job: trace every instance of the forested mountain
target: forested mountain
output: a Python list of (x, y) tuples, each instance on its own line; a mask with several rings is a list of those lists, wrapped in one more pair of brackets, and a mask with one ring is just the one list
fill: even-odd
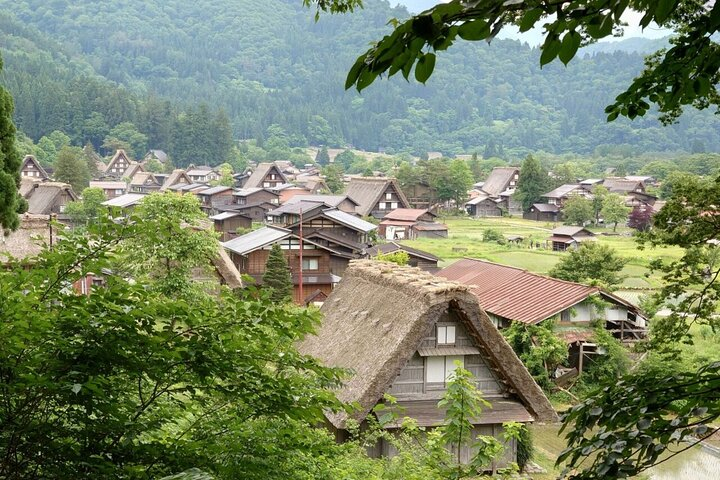
[(589, 153), (599, 146), (632, 144), (639, 151), (690, 150), (693, 145), (720, 151), (720, 121), (709, 112), (688, 111), (677, 126), (663, 128), (653, 115), (631, 122), (622, 119), (606, 125), (603, 109), (642, 68), (642, 55), (635, 53), (599, 53), (572, 61), (568, 69), (558, 63), (539, 69), (539, 50), (513, 40), (461, 44), (440, 55), (435, 73), (426, 86), (396, 78), (378, 82), (361, 94), (343, 89), (345, 74), (358, 54), (366, 50), (368, 43), (388, 32), (387, 19), (408, 16), (404, 7), (391, 8), (387, 1), (367, 0), (363, 11), (343, 16), (324, 16), (315, 24), (312, 11), (302, 8), (302, 0), (210, 0), (149, 2), (145, 0), (96, 2), (88, 0), (0, 0), (3, 13), (0, 50), (5, 60), (4, 81), (16, 99), (18, 127), (35, 139), (56, 129), (76, 129), (76, 136), (87, 137), (82, 127), (94, 111), (102, 112), (109, 128), (130, 118), (143, 130), (154, 123), (143, 117), (169, 107), (161, 98), (186, 108), (203, 103), (228, 113), (236, 138), (263, 138), (272, 123), (282, 126), (298, 144), (349, 144), (368, 150), (457, 153), (483, 150), (491, 140), (507, 154), (520, 156), (528, 151)]

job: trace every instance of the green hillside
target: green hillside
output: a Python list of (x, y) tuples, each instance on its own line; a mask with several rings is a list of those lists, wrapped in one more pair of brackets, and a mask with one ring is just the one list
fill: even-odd
[[(529, 151), (590, 153), (602, 145), (633, 145), (636, 151), (688, 151), (693, 144), (703, 144), (707, 150), (720, 151), (719, 120), (708, 112), (689, 111), (678, 125), (663, 129), (653, 115), (633, 122), (622, 120), (606, 125), (603, 109), (643, 67), (640, 53), (600, 53), (573, 61), (568, 68), (555, 64), (539, 69), (538, 50), (514, 40), (498, 40), (492, 43), (462, 44), (441, 55), (435, 74), (426, 87), (395, 78), (377, 83), (361, 95), (343, 90), (345, 73), (360, 52), (389, 30), (387, 19), (407, 15), (405, 8), (391, 8), (387, 1), (367, 0), (365, 10), (346, 16), (324, 16), (315, 24), (312, 11), (302, 8), (302, 0), (212, 0), (147, 2), (139, 0), (103, 2), (89, 1), (0, 0), (8, 24), (15, 18), (20, 39), (7, 29), (2, 30), (2, 53), (6, 59), (5, 80), (18, 105), (17, 123), (33, 138), (73, 124), (75, 137), (87, 137), (76, 117), (97, 109), (115, 117), (107, 120), (111, 128), (117, 119), (136, 115), (126, 106), (148, 96), (166, 98), (179, 105), (205, 104), (228, 113), (236, 138), (262, 138), (271, 124), (281, 125), (298, 144), (349, 144), (368, 150), (457, 153), (483, 150), (490, 140), (503, 147), (505, 154), (518, 157)], [(97, 94), (70, 86), (98, 82)], [(32, 44), (26, 35), (30, 28), (40, 32)], [(64, 113), (68, 102), (81, 112)], [(112, 110), (106, 103), (115, 103), (120, 111)]]

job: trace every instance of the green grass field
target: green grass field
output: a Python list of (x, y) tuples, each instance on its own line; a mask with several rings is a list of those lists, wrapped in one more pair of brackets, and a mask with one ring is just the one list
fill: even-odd
[[(482, 241), (484, 230), (491, 228), (499, 231), (504, 235), (520, 235), (530, 242), (544, 244), (549, 234), (550, 230), (560, 225), (517, 218), (488, 218), (476, 219), (464, 217), (452, 217), (441, 220), (448, 225), (449, 239), (421, 239), (403, 242), (409, 246), (430, 252), (442, 259), (440, 266), (446, 266), (461, 258), (466, 257), (484, 259), (529, 270), (538, 273), (547, 273), (567, 253), (555, 252), (542, 248), (533, 250), (525, 244), (516, 245), (512, 244), (502, 245)], [(648, 249), (639, 250), (630, 229), (619, 227), (615, 235), (610, 228), (592, 228), (598, 236), (598, 241), (612, 247), (622, 256), (629, 260), (622, 273), (626, 277), (622, 285), (628, 289), (647, 288), (657, 288), (662, 284), (656, 274), (650, 274), (648, 267), (651, 261), (657, 258), (669, 259), (678, 258), (682, 251), (678, 248)]]

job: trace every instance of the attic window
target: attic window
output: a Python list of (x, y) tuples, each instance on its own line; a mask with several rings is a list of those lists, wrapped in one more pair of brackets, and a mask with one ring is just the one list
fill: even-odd
[(447, 325), (445, 326), (437, 326), (437, 345), (454, 345), (456, 341), (456, 327), (453, 325)]
[(392, 193), (386, 193), (385, 198), (387, 200), (392, 200)]

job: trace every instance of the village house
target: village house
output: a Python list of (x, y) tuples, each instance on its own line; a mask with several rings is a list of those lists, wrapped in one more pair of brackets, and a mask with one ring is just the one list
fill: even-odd
[[(124, 149), (118, 149), (108, 163), (103, 173), (107, 176), (118, 178), (122, 178), (124, 177), (131, 178), (132, 175), (127, 175), (126, 172), (134, 165), (140, 165), (135, 162), (131, 161)], [(128, 172), (133, 175), (136, 172)]]
[(212, 181), (218, 180), (220, 178), (220, 174), (210, 166), (198, 166), (190, 165), (186, 171), (186, 175), (190, 178), (192, 182), (197, 183), (208, 183)]
[(547, 277), (518, 268), (481, 260), (465, 258), (456, 262), (438, 272), (438, 276), (467, 285), (488, 314), (493, 324), (501, 329), (509, 327), (512, 322), (535, 324), (548, 320), (555, 321), (562, 337), (562, 329), (566, 330), (571, 355), (582, 346), (585, 354), (592, 355), (595, 346), (592, 342), (591, 322), (600, 320), (613, 336), (623, 342), (632, 343), (646, 336), (647, 320), (644, 314), (632, 304), (601, 288)]
[(238, 212), (226, 211), (209, 217), (213, 222), (215, 231), (220, 233), (220, 240), (224, 242), (239, 236), (238, 230), (244, 230), (252, 228), (252, 218), (241, 214)]
[(330, 207), (334, 207), (347, 213), (355, 214), (358, 203), (346, 195), (306, 195), (295, 195), (285, 202), (288, 204), (307, 201), (310, 202), (320, 202)]
[(131, 178), (128, 184), (128, 191), (131, 193), (150, 193), (160, 191), (163, 182), (161, 182), (152, 172), (139, 171)]
[(421, 180), (411, 184), (403, 186), (403, 192), (407, 198), (411, 208), (418, 209), (431, 209), (438, 201), (436, 189), (432, 188), (426, 181)]
[(127, 192), (127, 183), (120, 181), (89, 181), (89, 188), (97, 188), (102, 189), (106, 199), (111, 199), (123, 195)]
[(175, 186), (180, 185), (188, 185), (194, 182), (190, 179), (187, 175), (183, 169), (174, 169), (165, 179), (160, 189), (161, 192), (165, 191)]
[(196, 194), (200, 200), (200, 206), (204, 213), (209, 214), (214, 214), (218, 212), (217, 208), (221, 206), (231, 205), (234, 199), (233, 194), (233, 188), (228, 186), (217, 186), (198, 191)]
[(558, 222), (561, 216), (560, 207), (554, 204), (540, 203), (534, 203), (527, 212), (523, 213), (523, 218), (531, 220), (549, 222)]
[(284, 184), (290, 183), (285, 175), (275, 163), (260, 163), (245, 182), (243, 186), (245, 188), (267, 188), (272, 189)]
[(439, 270), (438, 263), (441, 259), (433, 254), (418, 249), (412, 248), (395, 241), (390, 242), (374, 246), (367, 249), (368, 256), (372, 258), (382, 255), (392, 254), (398, 252), (404, 252), (409, 256), (408, 266), (417, 267), (423, 270), (431, 273), (435, 273)]
[(267, 188), (257, 187), (246, 187), (241, 189), (235, 189), (233, 193), (233, 204), (242, 206), (265, 203), (271, 204), (273, 208), (278, 206), (280, 204), (279, 199), (280, 196), (278, 192)]
[(583, 227), (573, 226), (562, 226), (556, 228), (551, 231), (551, 236), (547, 239), (547, 243), (552, 246), (552, 251), (565, 251), (569, 249), (577, 249), (582, 241), (595, 241), (596, 237), (593, 232)]
[[(384, 402), (384, 393), (394, 396), (403, 415), (415, 420), (419, 427), (431, 429), (445, 424), (446, 411), (438, 406), (458, 363), (472, 373), (476, 386), (491, 405), (477, 418), (472, 419), (473, 435), (492, 435), (505, 444), (504, 455), (487, 467), (491, 472), (516, 460), (516, 444), (502, 439), (503, 422), (557, 421), (557, 416), (546, 397), (504, 339), (490, 321), (466, 286), (442, 280), (416, 268), (399, 266), (389, 263), (360, 260), (352, 262), (341, 282), (322, 305), (323, 320), (316, 335), (306, 337), (299, 347), (300, 352), (320, 359), (326, 366), (344, 368), (352, 373), (337, 392), (339, 400), (359, 407), (351, 412), (327, 413), (328, 426), (340, 441), (349, 438), (348, 421), (352, 419), (363, 425), (376, 406)], [(391, 456), (397, 453), (389, 442), (380, 440), (367, 451), (372, 457)], [(467, 463), (476, 451), (472, 447), (464, 448), (459, 452), (460, 460)], [(398, 421), (383, 426), (391, 432), (398, 432)]]
[(57, 214), (63, 214), (67, 204), (73, 201), (77, 201), (79, 198), (70, 185), (65, 183), (45, 181), (43, 182), (33, 182), (21, 189), (21, 193), (28, 203), (27, 213), (44, 215)]
[(25, 178), (29, 178), (38, 181), (49, 180), (50, 177), (46, 171), (35, 157), (31, 155), (26, 155), (23, 160), (21, 167), (21, 177)]
[(356, 213), (363, 217), (372, 216), (378, 219), (382, 219), (387, 213), (398, 208), (411, 208), (396, 179), (392, 178), (364, 177), (352, 177), (345, 192), (347, 196), (357, 202)]
[[(222, 243), (240, 273), (249, 275), (259, 284), (261, 284), (270, 250), (274, 244), (279, 244), (282, 249), (290, 268), (293, 285), (293, 299), (295, 303), (301, 305), (305, 304), (307, 295), (318, 290), (329, 294), (341, 278), (334, 270), (339, 266), (346, 265), (353, 255), (332, 249), (312, 240), (303, 238), (302, 243), (302, 265), (300, 258), (300, 237), (291, 230), (275, 226), (267, 226)], [(300, 287), (301, 270), (303, 288), (302, 293)]]
[[(375, 225), (324, 203), (307, 201), (284, 205), (268, 213), (268, 223), (290, 229), (296, 234), (300, 236), (300, 225), (303, 229), (303, 237), (350, 256), (352, 258), (359, 258), (365, 255), (365, 250), (370, 244), (370, 233), (378, 228)], [(333, 259), (332, 273), (341, 275), (348, 263), (345, 257), (337, 257)]]
[(382, 237), (388, 240), (395, 240), (425, 238), (447, 238), (448, 234), (447, 225), (435, 222), (437, 216), (433, 213), (425, 209), (408, 209), (400, 208), (390, 212), (384, 216), (379, 225), (378, 233)]
[(166, 165), (169, 159), (167, 153), (162, 150), (154, 149), (150, 149), (143, 158), (143, 164), (152, 160), (156, 161), (163, 165)]
[(478, 187), (479, 193), (465, 203), (465, 209), (471, 217), (497, 217), (505, 215), (518, 215), (522, 214), (522, 205), (512, 197), (518, 185), (520, 172), (519, 167), (495, 167), (485, 181)]

